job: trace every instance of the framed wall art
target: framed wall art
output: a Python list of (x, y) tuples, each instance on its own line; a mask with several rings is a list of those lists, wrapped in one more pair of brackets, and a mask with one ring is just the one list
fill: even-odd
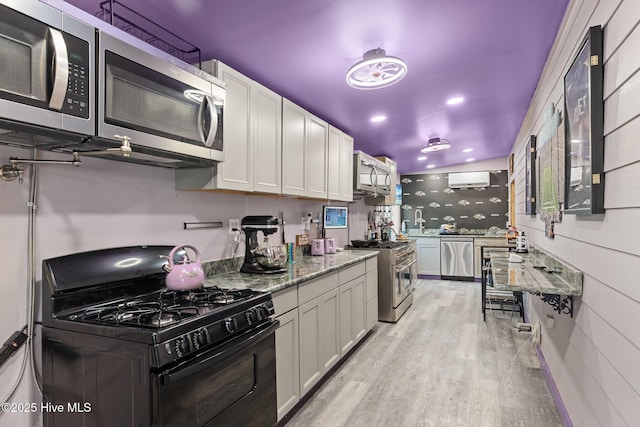
[(531, 135), (527, 144), (526, 151), (526, 166), (525, 173), (526, 171), (525, 182), (525, 212), (529, 215), (536, 215), (536, 135)]
[(581, 44), (576, 56), (564, 78), (565, 126), (565, 214), (595, 214), (604, 213), (604, 150), (603, 81), (602, 36), (601, 26), (590, 27), (587, 35)]

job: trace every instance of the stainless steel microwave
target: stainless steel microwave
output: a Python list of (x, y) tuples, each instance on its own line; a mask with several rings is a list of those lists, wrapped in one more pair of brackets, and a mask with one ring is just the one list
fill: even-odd
[(385, 196), (390, 194), (391, 190), (391, 169), (386, 164), (367, 154), (361, 151), (354, 151), (354, 194), (358, 194), (368, 196)]
[(114, 135), (125, 135), (131, 137), (132, 159), (168, 167), (207, 166), (224, 160), (223, 123), (225, 89), (209, 80), (185, 69), (186, 64), (180, 67), (163, 58), (143, 50), (100, 30), (98, 38), (98, 80), (97, 139), (91, 145), (95, 147), (99, 141), (114, 141)]
[(94, 114), (95, 108), (94, 60), (95, 28), (50, 6), (35, 0), (3, 0), (0, 6), (0, 127), (21, 131), (30, 131), (33, 127), (35, 134), (44, 130), (64, 130), (69, 133), (92, 136), (95, 130)]

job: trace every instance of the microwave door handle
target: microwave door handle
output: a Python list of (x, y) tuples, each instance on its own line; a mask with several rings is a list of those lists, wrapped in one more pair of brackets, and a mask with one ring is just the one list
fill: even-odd
[[(197, 125), (198, 131), (202, 137), (205, 146), (209, 148), (213, 145), (217, 132), (218, 124), (218, 116), (214, 101), (214, 97), (210, 95), (205, 95), (200, 106), (199, 117)], [(209, 108), (210, 121), (211, 123), (207, 134), (204, 128), (204, 116), (207, 112), (207, 104), (212, 108)]]
[(52, 67), (52, 78), (53, 84), (49, 103), (49, 107), (56, 110), (61, 110), (64, 103), (67, 87), (69, 80), (69, 67), (67, 47), (61, 32), (53, 28), (49, 28), (49, 34), (53, 46)]
[(374, 193), (377, 197), (377, 188), (378, 174), (377, 170), (375, 166), (373, 166), (371, 170), (370, 175), (371, 185), (372, 185), (374, 189)]

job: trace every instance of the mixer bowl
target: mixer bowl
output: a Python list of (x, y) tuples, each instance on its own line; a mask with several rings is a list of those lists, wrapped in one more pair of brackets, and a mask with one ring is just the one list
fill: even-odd
[(274, 270), (284, 268), (288, 259), (288, 253), (286, 244), (259, 248), (253, 251), (253, 255), (258, 264), (264, 268)]

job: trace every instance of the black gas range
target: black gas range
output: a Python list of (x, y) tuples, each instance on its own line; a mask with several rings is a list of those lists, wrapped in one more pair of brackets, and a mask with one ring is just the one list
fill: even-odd
[(149, 425), (153, 426), (188, 425), (274, 425), (276, 421), (275, 378), (275, 330), (278, 324), (269, 317), (274, 313), (270, 294), (244, 289), (203, 288), (190, 291), (173, 291), (165, 288), (163, 267), (172, 246), (140, 246), (108, 249), (75, 254), (43, 261), (43, 383), (46, 402), (73, 409), (88, 404), (90, 412), (64, 411), (44, 414), (45, 426), (64, 425)]

